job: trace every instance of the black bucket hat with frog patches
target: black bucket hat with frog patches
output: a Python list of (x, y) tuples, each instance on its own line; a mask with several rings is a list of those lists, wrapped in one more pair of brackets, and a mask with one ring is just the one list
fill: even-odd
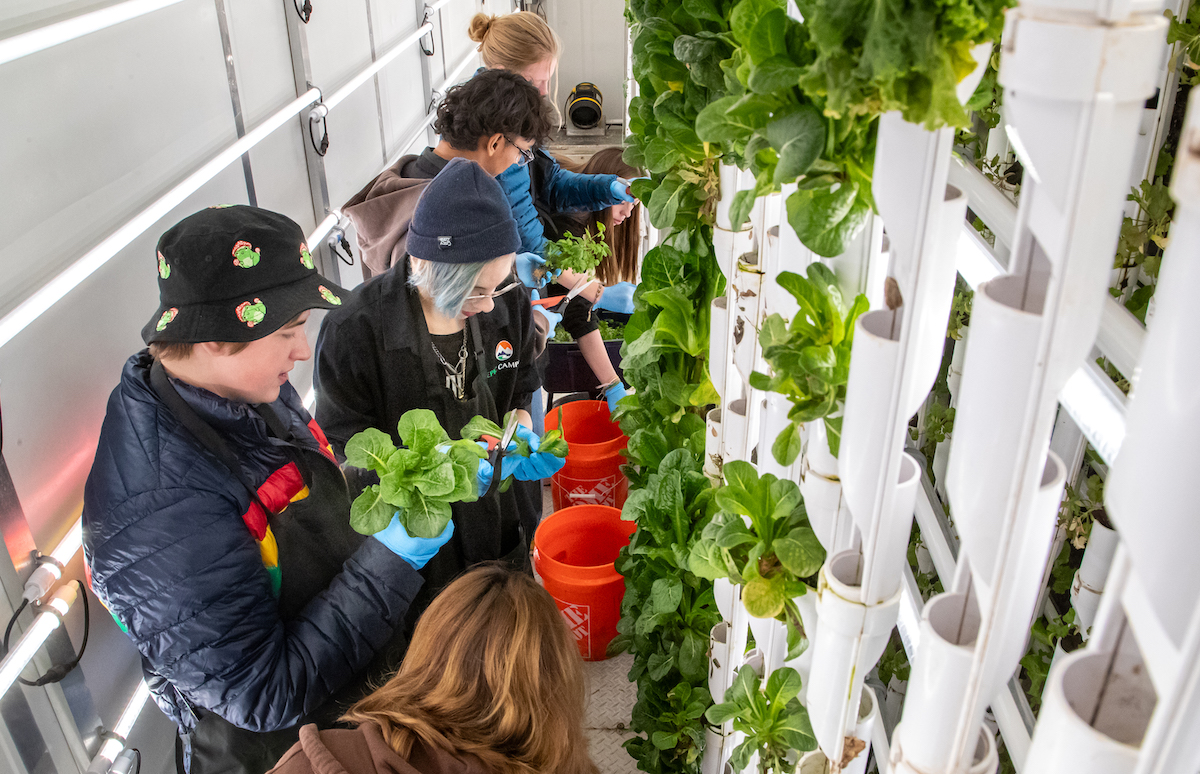
[(301, 227), (285, 215), (250, 206), (228, 205), (206, 208), (182, 220), (163, 234), (156, 247), (160, 306), (141, 332), (145, 343), (247, 342), (272, 334), (305, 310), (316, 308), (332, 309), (340, 306), (349, 292), (321, 276), (316, 270)]

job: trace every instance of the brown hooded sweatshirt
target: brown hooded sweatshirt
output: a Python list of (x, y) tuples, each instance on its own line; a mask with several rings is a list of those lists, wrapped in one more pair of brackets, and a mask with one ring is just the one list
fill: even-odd
[(384, 272), (404, 257), (408, 232), (417, 202), (428, 183), (449, 161), (435, 155), (432, 148), (427, 148), (421, 154), (405, 156), (369, 183), (342, 206), (342, 213), (352, 221), (355, 227), (364, 265), (370, 270), (371, 276)]
[(364, 723), (356, 729), (319, 730), (312, 723), (301, 728), (298, 743), (291, 748), (268, 774), (488, 774), (479, 759), (456, 757), (440, 749), (416, 740), (407, 760), (395, 752), (384, 740), (380, 727), (373, 723)]

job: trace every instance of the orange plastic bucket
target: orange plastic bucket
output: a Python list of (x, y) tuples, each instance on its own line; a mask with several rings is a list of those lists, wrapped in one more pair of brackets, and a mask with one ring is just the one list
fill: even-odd
[(620, 510), (609, 506), (580, 505), (559, 510), (544, 519), (537, 529), (533, 543), (533, 562), (535, 574), (555, 601), (574, 636), (583, 659), (589, 661), (605, 660), (608, 643), (614, 638), (625, 588), (624, 578), (613, 567), (621, 549), (627, 545), (636, 527), (634, 522), (622, 520)]
[(559, 510), (578, 505), (601, 505), (622, 508), (628, 494), (628, 481), (619, 468), (625, 461), (620, 452), (627, 447), (628, 439), (621, 431), (619, 424), (611, 420), (607, 402), (589, 400), (564, 403), (548, 412), (545, 418), (546, 432), (559, 427), (559, 407), (562, 412), (563, 436), (569, 447), (564, 467), (552, 477), (552, 496), (554, 509)]

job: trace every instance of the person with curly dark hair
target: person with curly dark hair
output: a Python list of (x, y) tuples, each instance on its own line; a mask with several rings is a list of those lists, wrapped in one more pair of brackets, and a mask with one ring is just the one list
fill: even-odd
[(454, 158), (465, 158), (477, 163), (493, 177), (511, 166), (525, 163), (533, 157), (533, 149), (545, 141), (555, 124), (553, 109), (541, 96), (537, 88), (520, 75), (502, 70), (489, 70), (449, 89), (438, 107), (433, 129), (441, 136), (438, 144), (417, 154), (406, 155), (368, 184), (343, 205), (342, 211), (355, 225), (366, 277), (383, 272), (404, 259), (409, 227), (418, 199), (428, 183)]

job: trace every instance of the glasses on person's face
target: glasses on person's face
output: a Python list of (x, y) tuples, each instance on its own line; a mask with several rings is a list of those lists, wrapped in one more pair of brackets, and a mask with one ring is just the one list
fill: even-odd
[(517, 145), (515, 141), (507, 136), (505, 136), (506, 141), (511, 145), (519, 150), (520, 156), (517, 161), (517, 166), (526, 166), (534, 160), (535, 156), (534, 152), (532, 148), (522, 148)]
[(494, 299), (513, 290), (522, 285), (521, 280), (515, 280), (495, 291), (489, 294), (470, 295), (464, 298), (464, 302), (469, 301), (478, 301), (488, 299)]

